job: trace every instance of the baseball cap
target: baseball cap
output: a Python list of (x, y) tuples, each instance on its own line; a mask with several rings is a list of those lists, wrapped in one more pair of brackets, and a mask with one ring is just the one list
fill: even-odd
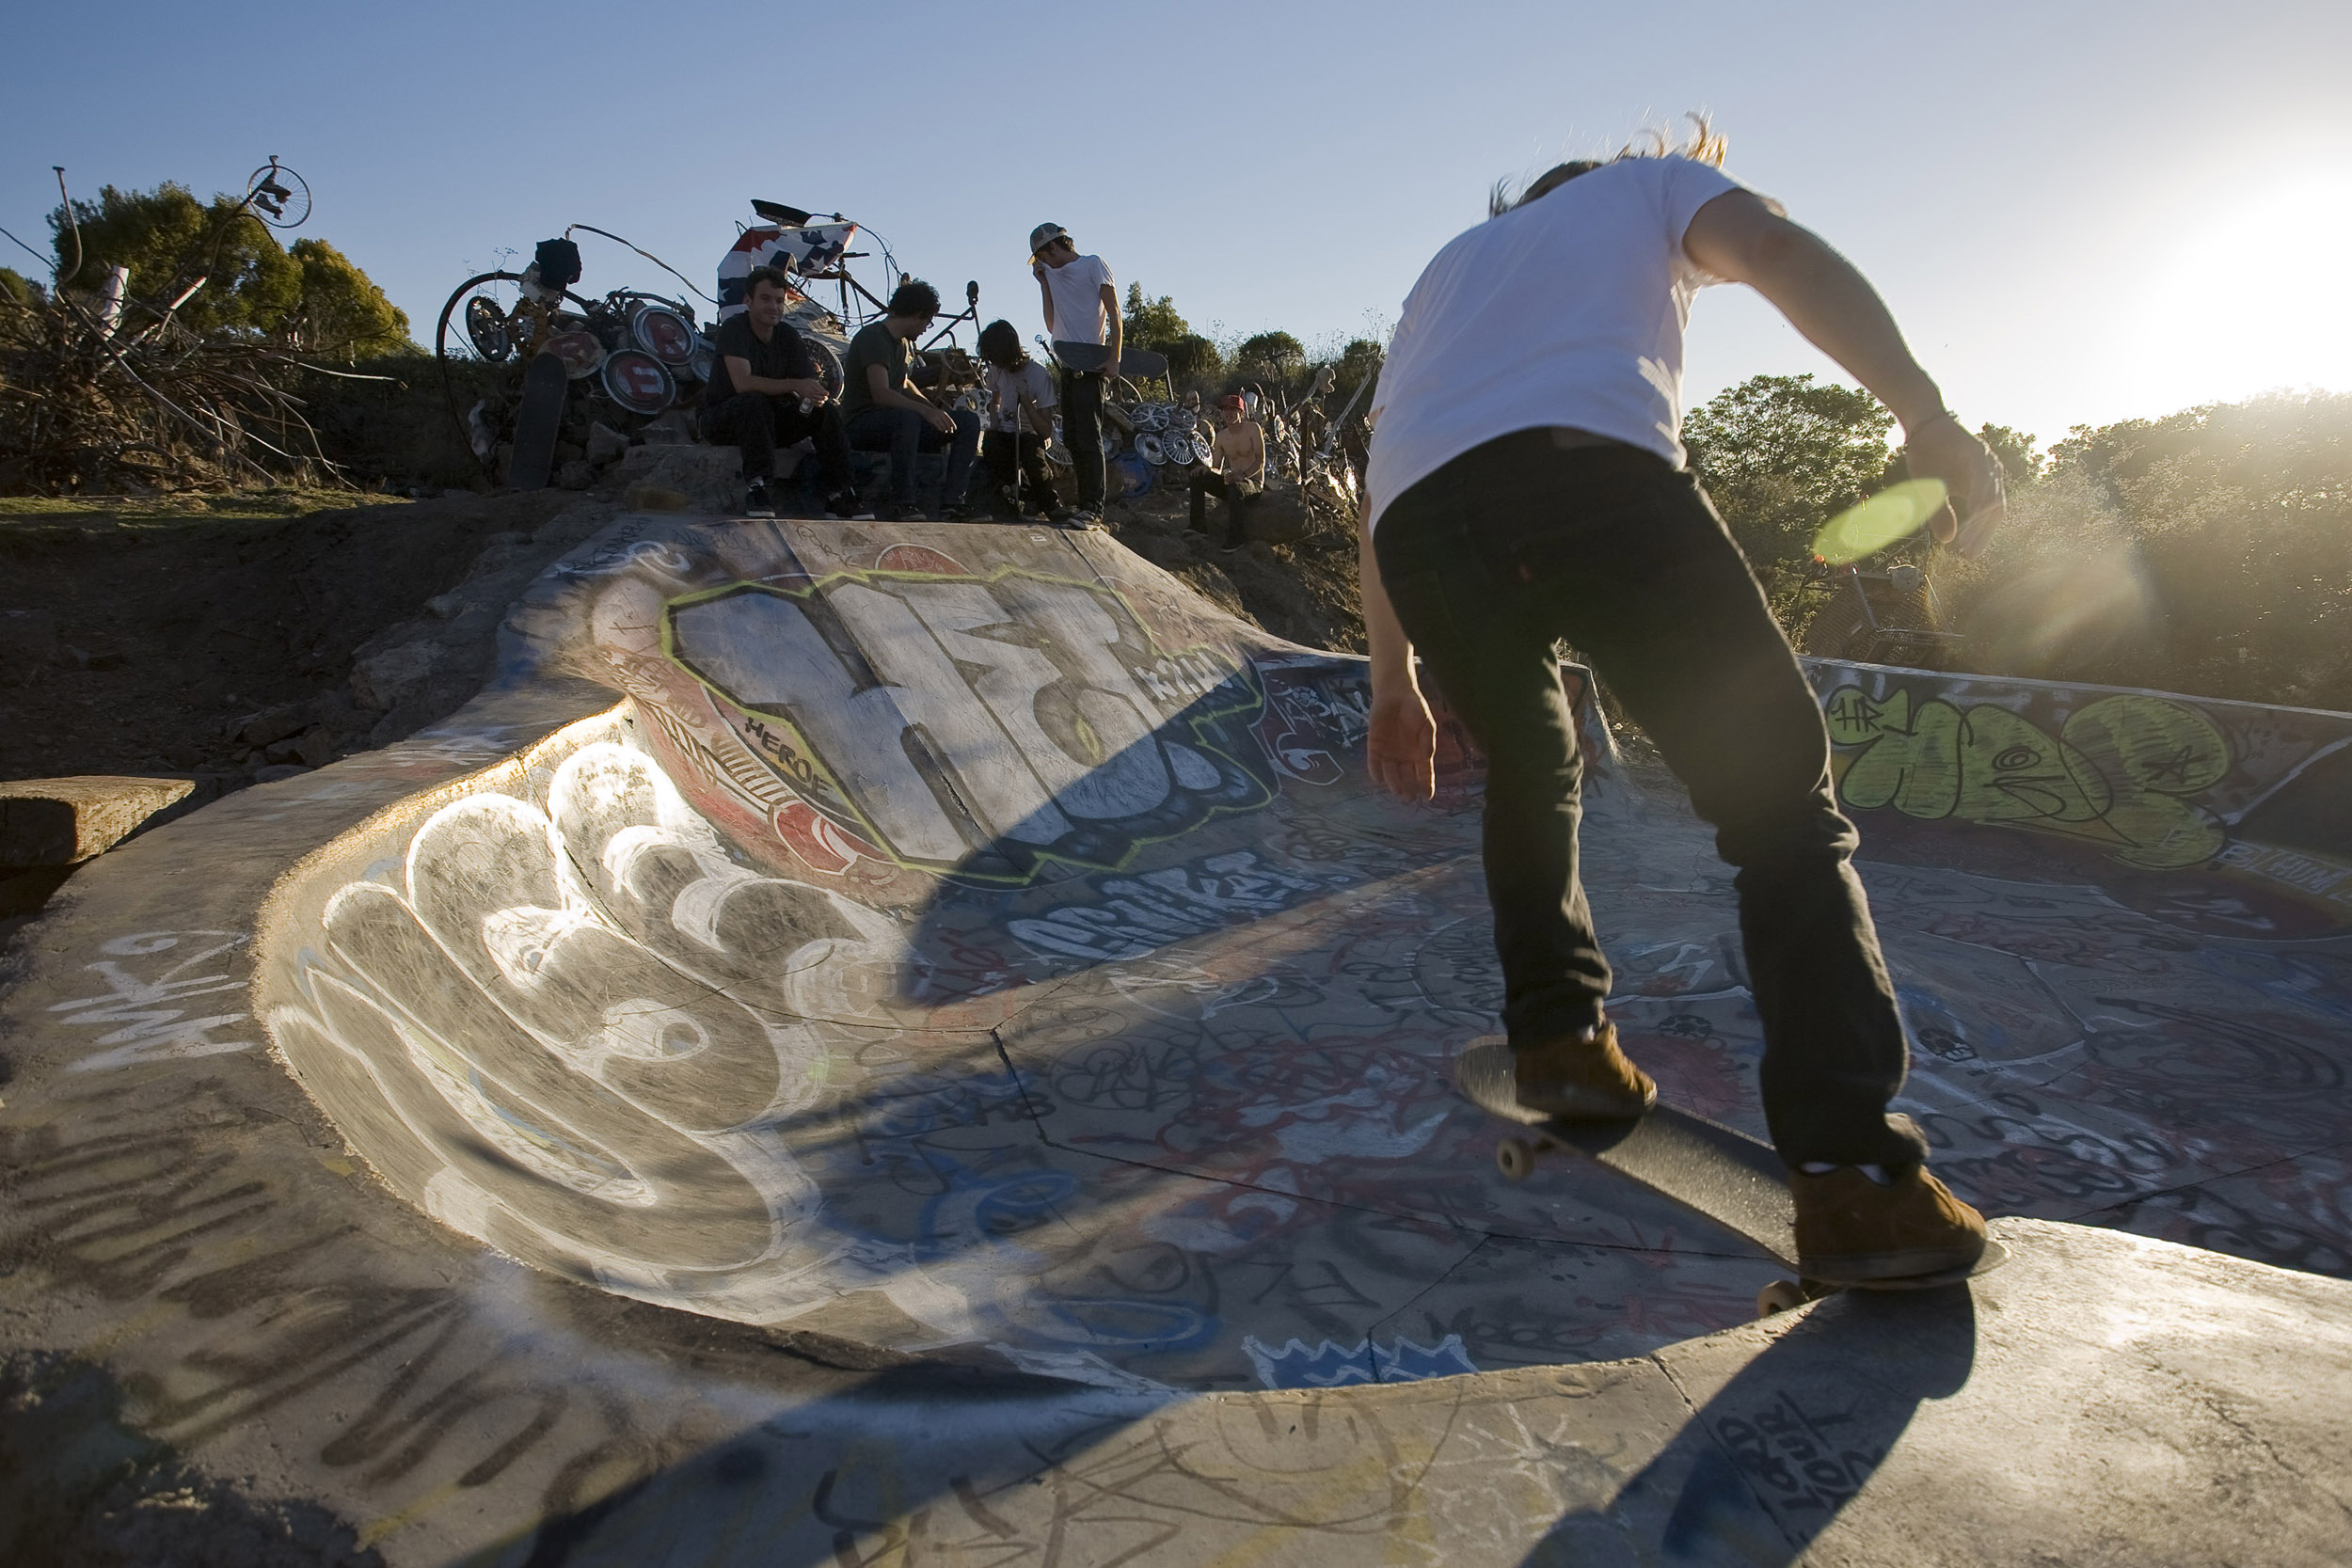
[(1057, 239), (1068, 237), (1068, 231), (1060, 225), (1050, 223), (1043, 223), (1033, 229), (1029, 237), (1030, 254), (1034, 256), (1044, 248), (1046, 245)]
[(1247, 400), (1241, 394), (1228, 394), (1218, 400), (1219, 405), (1226, 408), (1242, 409), (1247, 407)]

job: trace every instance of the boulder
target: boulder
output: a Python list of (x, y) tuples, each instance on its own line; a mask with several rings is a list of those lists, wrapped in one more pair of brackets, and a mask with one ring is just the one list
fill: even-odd
[(430, 678), (440, 660), (441, 651), (433, 641), (408, 641), (374, 653), (354, 662), (351, 681), (352, 694), (360, 706), (374, 711), (386, 711)]
[(1246, 531), (1251, 541), (1271, 545), (1295, 543), (1306, 537), (1311, 526), (1308, 511), (1295, 490), (1269, 489), (1258, 497), (1248, 510)]
[(628, 437), (599, 421), (591, 424), (586, 444), (586, 460), (599, 467), (619, 460), (628, 449)]
[(724, 515), (734, 515), (743, 502), (739, 453), (733, 448), (662, 445), (632, 447), (606, 475), (606, 482), (624, 493), (633, 489), (677, 492), (687, 497), (691, 509)]
[(79, 776), (0, 783), (0, 870), (69, 865), (106, 850), (151, 817), (187, 796), (194, 786), (190, 779)]

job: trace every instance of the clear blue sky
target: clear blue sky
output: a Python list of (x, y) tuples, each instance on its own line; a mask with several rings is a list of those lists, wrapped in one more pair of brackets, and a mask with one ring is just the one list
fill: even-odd
[[(810, 7), (156, 4), (27, 8), (11, 17), (0, 76), (0, 224), (41, 245), (59, 162), (78, 193), (178, 179), (208, 196), (278, 152), (317, 191), (311, 225), (382, 282), (424, 335), (453, 284), (575, 221), (612, 229), (704, 282), (755, 195), (860, 218), (951, 298), (977, 277), (986, 310), (1038, 328), (1025, 235), (1049, 217), (1209, 331), (1283, 327), (1311, 343), (1387, 322), (1436, 246), (1481, 216), (1488, 184), (1703, 108), (1732, 139), (1731, 170), (1833, 240), (1878, 282), (1956, 409), (2040, 435), (2287, 386), (2352, 390), (2352, 294), (2337, 278), (2352, 247), (2352, 5), (2330, 3), (1673, 4), (1644, 8), (1541, 3), (850, 4)], [(1726, 288), (1703, 296), (1692, 322), (1690, 401), (1757, 372), (1835, 372), (1752, 296)], [(660, 284), (660, 274), (590, 236), (587, 288)]]

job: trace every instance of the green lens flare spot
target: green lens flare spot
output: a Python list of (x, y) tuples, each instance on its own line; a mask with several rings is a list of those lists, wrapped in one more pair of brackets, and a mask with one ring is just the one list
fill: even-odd
[(1859, 561), (1917, 531), (1946, 502), (1948, 487), (1939, 479), (1920, 479), (1894, 484), (1836, 516), (1823, 526), (1813, 541), (1813, 553), (1832, 564), (1841, 565)]

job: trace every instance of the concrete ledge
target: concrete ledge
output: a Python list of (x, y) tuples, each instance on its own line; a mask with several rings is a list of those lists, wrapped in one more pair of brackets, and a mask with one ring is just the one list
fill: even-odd
[(109, 776), (73, 777), (0, 782), (0, 869), (11, 870), (72, 864), (109, 849), (151, 816), (189, 795), (194, 786), (191, 780)]

